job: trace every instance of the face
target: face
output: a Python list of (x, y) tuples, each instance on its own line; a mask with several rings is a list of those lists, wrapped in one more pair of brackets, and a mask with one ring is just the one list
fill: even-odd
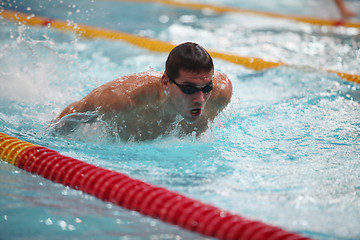
[(206, 103), (210, 97), (211, 93), (212, 85), (213, 71), (207, 72), (192, 72), (188, 71), (180, 70), (179, 75), (175, 80), (174, 78), (175, 83), (169, 81), (168, 86), (169, 97), (173, 107), (175, 111), (183, 117), (186, 121), (190, 122), (194, 122), (200, 117), (202, 113)]

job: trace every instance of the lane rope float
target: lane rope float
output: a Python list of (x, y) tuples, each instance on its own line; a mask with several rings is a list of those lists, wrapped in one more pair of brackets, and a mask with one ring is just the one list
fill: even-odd
[[(155, 39), (148, 38), (122, 32), (99, 28), (81, 24), (75, 24), (60, 20), (46, 18), (8, 10), (3, 10), (0, 14), (2, 18), (13, 21), (32, 26), (47, 26), (58, 30), (76, 32), (79, 36), (89, 38), (101, 38), (113, 40), (121, 40), (142, 48), (152, 51), (169, 53), (176, 45), (171, 43), (165, 42)], [(232, 54), (218, 52), (209, 50), (209, 52), (212, 57), (220, 59), (237, 64), (239, 64), (247, 68), (253, 69), (257, 71), (282, 66), (291, 66), (282, 62), (266, 61), (260, 58), (239, 56)], [(321, 69), (321, 70), (337, 74), (339, 77), (352, 82), (360, 83), (360, 74), (354, 74), (346, 73), (334, 70)], [(305, 67), (313, 69), (312, 67), (302, 66)]]
[(360, 22), (347, 21), (343, 20), (326, 19), (309, 17), (302, 16), (288, 15), (276, 13), (238, 8), (234, 7), (209, 4), (203, 3), (187, 2), (172, 0), (111, 0), (114, 1), (129, 2), (150, 3), (154, 3), (184, 8), (198, 10), (202, 10), (206, 9), (218, 13), (234, 13), (249, 14), (267, 17), (283, 19), (291, 20), (306, 23), (315, 25), (332, 26), (340, 26), (345, 27), (360, 28)]
[(169, 190), (165, 188), (152, 185), (117, 172), (86, 163), (77, 159), (65, 156), (51, 149), (26, 142), (0, 132), (0, 158), (6, 162), (31, 173), (39, 175), (54, 182), (62, 184), (96, 197), (106, 202), (110, 202), (127, 209), (137, 211), (143, 214), (203, 235), (220, 239), (269, 240), (303, 240), (310, 239), (300, 235), (286, 231), (280, 228), (239, 216)]

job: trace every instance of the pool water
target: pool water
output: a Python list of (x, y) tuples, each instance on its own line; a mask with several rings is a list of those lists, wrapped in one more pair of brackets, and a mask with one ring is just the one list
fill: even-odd
[[(360, 55), (359, 29), (339, 27), (323, 27), (289, 21), (251, 15), (231, 14), (216, 14), (150, 3), (134, 3), (115, 1), (39, 1), (2, 1), (1, 7), (155, 38), (177, 44), (186, 41), (194, 41), (212, 50), (290, 63), (289, 67), (280, 67), (257, 72), (219, 59), (214, 59), (216, 69), (226, 73), (233, 83), (234, 93), (231, 103), (214, 121), (207, 132), (198, 138), (191, 136), (179, 137), (174, 134), (143, 142), (125, 142), (109, 137), (100, 124), (85, 125), (71, 135), (59, 136), (51, 131), (50, 123), (66, 105), (83, 97), (95, 87), (123, 75), (150, 70), (163, 71), (167, 54), (151, 52), (120, 41), (80, 38), (74, 34), (61, 32), (45, 27), (29, 27), (0, 19), (0, 131), (25, 141), (51, 148), (63, 154), (161, 186), (243, 216), (270, 224), (317, 239), (360, 239), (360, 85), (319, 69), (323, 68), (358, 74)], [(204, 239), (204, 237), (121, 208), (23, 171), (0, 160), (0, 239)], [(261, 6), (251, 1), (204, 1), (202, 2), (282, 13), (326, 17), (335, 12), (329, 1), (316, 0), (298, 1), (270, 1)], [(360, 6), (355, 0), (346, 2), (360, 14)]]

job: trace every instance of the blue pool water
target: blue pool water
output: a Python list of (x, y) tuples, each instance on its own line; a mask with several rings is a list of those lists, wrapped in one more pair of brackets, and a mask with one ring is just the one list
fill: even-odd
[[(180, 138), (174, 135), (159, 138), (153, 141), (125, 143), (107, 136), (100, 125), (85, 126), (67, 137), (52, 134), (49, 124), (67, 104), (84, 96), (97, 86), (123, 75), (154, 69), (162, 72), (167, 54), (151, 52), (120, 41), (78, 38), (74, 33), (64, 33), (48, 28), (27, 27), (0, 19), (0, 131), (23, 140), (44, 146), (92, 164), (121, 172), (150, 183), (159, 185), (243, 216), (265, 222), (317, 239), (360, 239), (360, 86), (323, 71), (319, 67), (358, 74), (360, 55), (359, 29), (323, 27), (251, 15), (229, 14), (222, 15), (149, 3), (141, 4), (110, 1), (38, 1), (1, 1), (1, 7), (122, 31), (172, 42), (195, 41), (209, 49), (245, 56), (253, 56), (275, 61), (287, 62), (291, 65), (258, 72), (214, 58), (216, 69), (227, 73), (233, 84), (234, 94), (231, 103), (200, 138), (189, 136)], [(82, 193), (33, 175), (0, 161), (0, 239), (205, 239), (203, 237), (102, 201)], [(294, 1), (269, 1), (261, 7), (251, 1), (212, 1), (203, 2), (276, 12), (325, 17), (335, 12), (329, 1), (321, 9), (322, 0)], [(347, 1), (359, 14), (360, 8), (356, 1)]]

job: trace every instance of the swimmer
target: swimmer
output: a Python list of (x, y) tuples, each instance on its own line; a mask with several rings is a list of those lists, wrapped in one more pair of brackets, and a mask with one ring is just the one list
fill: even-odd
[(91, 123), (97, 120), (102, 120), (111, 124), (121, 139), (126, 141), (131, 140), (139, 141), (153, 139), (171, 132), (175, 129), (179, 129), (179, 134), (191, 134), (195, 132), (197, 136), (206, 131), (208, 125), (230, 102), (232, 94), (232, 83), (225, 74), (215, 70), (211, 56), (203, 47), (195, 43), (188, 42), (176, 46), (170, 53), (166, 61), (164, 73), (153, 71), (145, 72), (121, 77), (96, 88), (82, 99), (71, 104), (63, 110), (55, 120), (54, 129), (61, 133), (68, 133), (74, 131), (81, 123)]

